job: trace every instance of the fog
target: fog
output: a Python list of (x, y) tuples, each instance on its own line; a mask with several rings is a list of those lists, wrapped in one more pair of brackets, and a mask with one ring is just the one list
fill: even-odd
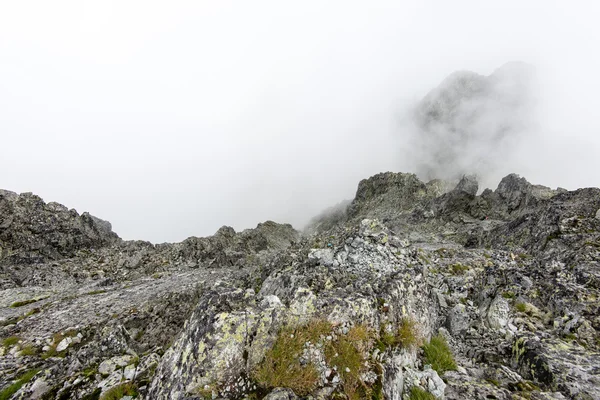
[[(536, 69), (518, 120), (525, 121), (502, 146), (488, 145), (483, 139), (472, 146), (457, 144), (468, 160), (491, 160), (478, 172), (485, 183), (495, 186), (500, 177), (514, 171), (534, 183), (571, 188), (600, 185), (600, 124), (597, 116), (600, 88), (600, 27), (597, 23), (600, 6), (596, 1), (352, 1), (96, 1), (2, 1), (0, 8), (0, 188), (21, 192), (34, 192), (47, 201), (55, 201), (110, 221), (120, 237), (161, 242), (213, 234), (223, 224), (241, 230), (265, 220), (288, 222), (299, 228), (322, 209), (352, 197), (360, 180), (386, 170), (423, 173), (432, 156), (413, 117), (420, 100), (453, 72), (468, 70), (487, 77), (508, 61), (524, 61)], [(499, 127), (498, 116), (514, 121), (512, 112), (496, 114), (493, 110), (486, 113)], [(469, 162), (451, 172), (460, 173)], [(480, 130), (490, 126), (485, 118)], [(443, 164), (433, 172), (447, 170)]]

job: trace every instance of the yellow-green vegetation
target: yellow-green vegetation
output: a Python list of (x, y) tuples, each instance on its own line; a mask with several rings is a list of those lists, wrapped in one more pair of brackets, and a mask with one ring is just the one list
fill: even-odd
[(38, 349), (31, 344), (26, 344), (20, 351), (21, 355), (24, 356), (32, 356), (37, 354), (38, 353)]
[(432, 394), (417, 386), (413, 386), (411, 389), (410, 393), (409, 400), (436, 400), (435, 396)]
[[(384, 326), (379, 334), (362, 324), (356, 325), (343, 334), (336, 331), (328, 321), (316, 319), (302, 326), (292, 326), (281, 329), (272, 348), (268, 350), (262, 362), (252, 373), (252, 377), (259, 387), (267, 390), (278, 387), (290, 388), (300, 396), (306, 396), (316, 389), (320, 379), (314, 360), (302, 359), (306, 343), (310, 342), (317, 348), (322, 348), (326, 363), (338, 374), (344, 397), (350, 400), (382, 398), (380, 379), (374, 384), (366, 384), (361, 377), (371, 368), (375, 368), (381, 378), (381, 372), (376, 363), (371, 365), (368, 359), (375, 344), (381, 351), (391, 348), (401, 348), (415, 350), (424, 343), (417, 321), (407, 316), (400, 320), (397, 328), (389, 330)], [(438, 338), (433, 338), (428, 348), (432, 364), (439, 368), (456, 369), (451, 353), (445, 341), (440, 346)], [(206, 397), (212, 393), (212, 389), (199, 394)]]
[(336, 340), (328, 342), (325, 347), (325, 355), (328, 365), (337, 367), (337, 370), (340, 375), (343, 390), (349, 400), (368, 398), (372, 396), (372, 388), (367, 385), (362, 381), (361, 376), (369, 368), (365, 365), (367, 355), (373, 339), (371, 333), (365, 325), (357, 325), (349, 330), (347, 334), (339, 336)]
[(386, 330), (384, 325), (382, 328), (379, 338), (377, 342), (377, 346), (380, 351), (385, 351), (386, 348), (400, 347), (413, 350), (422, 345), (423, 339), (419, 331), (416, 321), (410, 317), (403, 317), (400, 322), (397, 331), (392, 331)]
[(84, 293), (84, 295), (94, 295), (99, 294), (106, 293), (106, 290), (96, 290), (92, 291)]
[(328, 322), (323, 320), (314, 320), (303, 326), (297, 327), (286, 327), (280, 331), (273, 347), (267, 352), (263, 361), (253, 373), (253, 377), (259, 386), (266, 389), (278, 387), (286, 387), (291, 389), (300, 396), (306, 396), (316, 388), (319, 382), (319, 375), (313, 360), (301, 363), (300, 359), (304, 352), (305, 344), (310, 342), (316, 346), (322, 348), (327, 365), (334, 367), (339, 375), (343, 392), (349, 400), (375, 397), (380, 389), (370, 387), (362, 381), (361, 376), (368, 368), (368, 358), (375, 336), (365, 325), (357, 325), (353, 327), (345, 334), (334, 334), (332, 325)]
[(497, 387), (500, 387), (500, 385), (499, 381), (493, 378), (487, 378), (486, 381), (493, 385)]
[(305, 343), (310, 342), (315, 344), (319, 341), (321, 336), (329, 334), (332, 329), (331, 324), (326, 321), (318, 320), (301, 327), (286, 327), (280, 331), (272, 348), (268, 350), (263, 361), (253, 374), (254, 378), (259, 385), (265, 388), (286, 387), (291, 389), (300, 396), (306, 395), (316, 388), (319, 379), (318, 372), (314, 364), (309, 362), (302, 366), (299, 359), (303, 352)]
[(28, 317), (41, 312), (40, 308), (34, 308), (28, 312), (27, 313), (22, 315), (17, 318), (16, 322), (22, 321)]
[(95, 364), (85, 368), (82, 372), (82, 375), (88, 378), (94, 377), (98, 372), (98, 366)]
[(519, 302), (515, 304), (515, 309), (520, 312), (525, 312), (527, 310), (527, 306), (526, 304), (522, 302)]
[(69, 337), (73, 337), (77, 335), (77, 332), (74, 330), (69, 330), (63, 333), (57, 333), (53, 335), (53, 339), (49, 349), (42, 355), (42, 359), (47, 359), (53, 357), (64, 357), (66, 353), (66, 350), (58, 353), (56, 349), (58, 345), (64, 338)]
[(424, 353), (425, 363), (431, 365), (431, 367), (441, 375), (447, 371), (452, 370), (456, 370), (457, 366), (449, 346), (445, 338), (440, 334), (432, 337), (429, 343), (424, 344), (422, 348)]
[(39, 370), (35, 369), (26, 372), (22, 375), (12, 384), (0, 392), (0, 400), (7, 400), (11, 398), (23, 385), (27, 383), (37, 374)]
[(3, 348), (4, 347), (9, 347), (17, 344), (21, 339), (20, 337), (16, 336), (11, 336), (6, 338), (2, 341)]
[(502, 293), (502, 297), (504, 297), (506, 299), (511, 299), (515, 298), (515, 293), (511, 291), (505, 291)]
[(460, 263), (456, 263), (451, 266), (451, 270), (454, 274), (458, 275), (462, 275), (463, 274), (470, 269), (469, 267)]
[(15, 308), (24, 306), (29, 304), (34, 303), (42, 299), (29, 299), (31, 300), (19, 301), (15, 302), (10, 305), (11, 308)]
[(205, 386), (197, 389), (197, 394), (202, 398), (207, 400), (211, 400), (212, 398), (214, 387), (211, 385), (207, 385)]
[(134, 383), (130, 382), (126, 382), (112, 388), (105, 392), (100, 398), (100, 400), (119, 400), (125, 396), (130, 396), (137, 397), (138, 393), (137, 391), (137, 387)]

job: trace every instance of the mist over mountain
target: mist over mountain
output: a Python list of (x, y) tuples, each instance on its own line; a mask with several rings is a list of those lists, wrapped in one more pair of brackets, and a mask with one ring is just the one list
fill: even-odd
[(442, 0), (308, 0), (128, 1), (30, 0), (0, 2), (0, 400), (600, 400), (600, 120), (598, 116), (600, 85), (600, 1)]
[(516, 148), (527, 142), (537, 127), (535, 117), (534, 67), (521, 62), (514, 62), (503, 65), (487, 77), (468, 71), (458, 71), (451, 74), (438, 86), (429, 92), (417, 105), (410, 116), (413, 124), (408, 131), (410, 135), (405, 146), (405, 155), (414, 165), (414, 171), (425, 180), (438, 179), (458, 180), (463, 174), (476, 174), (487, 183), (492, 174), (498, 170), (500, 166), (510, 164), (511, 156)]

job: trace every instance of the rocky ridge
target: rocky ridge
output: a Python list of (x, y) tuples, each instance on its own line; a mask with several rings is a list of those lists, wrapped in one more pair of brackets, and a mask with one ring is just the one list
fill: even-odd
[(600, 399), (600, 310), (597, 303), (600, 287), (600, 189), (591, 188), (569, 191), (533, 185), (514, 174), (505, 177), (494, 191), (487, 189), (480, 194), (476, 179), (466, 175), (450, 191), (445, 181), (421, 182), (415, 175), (388, 172), (360, 181), (355, 198), (314, 220), (304, 234), (288, 226), (268, 221), (242, 233), (224, 226), (214, 236), (161, 245), (119, 239), (108, 223), (86, 214), (82, 215), (29, 194), (0, 193), (0, 336), (0, 392), (12, 399), (118, 399), (131, 397), (148, 399), (293, 399), (297, 398), (452, 399)]

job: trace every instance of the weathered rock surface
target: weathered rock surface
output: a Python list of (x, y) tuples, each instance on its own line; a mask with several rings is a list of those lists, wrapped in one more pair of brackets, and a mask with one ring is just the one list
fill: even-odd
[[(387, 172), (360, 182), (355, 199), (314, 220), (307, 234), (298, 233), (291, 226), (267, 222), (240, 233), (224, 226), (213, 236), (169, 244), (122, 241), (104, 224), (54, 205), (46, 205), (37, 196), (0, 193), (2, 244), (0, 306), (0, 388), (6, 388), (30, 370), (38, 371), (11, 398), (67, 399), (98, 398), (124, 382), (135, 387), (138, 399), (229, 399), (364, 398), (408, 399), (412, 390), (428, 392), (438, 399), (591, 399), (600, 398), (600, 311), (598, 304), (600, 285), (600, 189), (553, 190), (531, 184), (514, 174), (504, 178), (495, 191), (485, 190), (478, 196), (478, 182), (467, 175), (453, 189), (440, 181), (422, 182), (414, 175)], [(303, 342), (291, 362), (298, 368), (314, 368), (309, 387), (286, 387), (284, 379), (267, 381), (257, 373), (287, 330), (310, 326), (324, 320), (328, 328)], [(431, 363), (422, 344), (434, 336), (445, 338), (457, 364), (446, 371)], [(396, 334), (410, 321), (414, 343)], [(358, 362), (349, 365), (350, 354)]]

